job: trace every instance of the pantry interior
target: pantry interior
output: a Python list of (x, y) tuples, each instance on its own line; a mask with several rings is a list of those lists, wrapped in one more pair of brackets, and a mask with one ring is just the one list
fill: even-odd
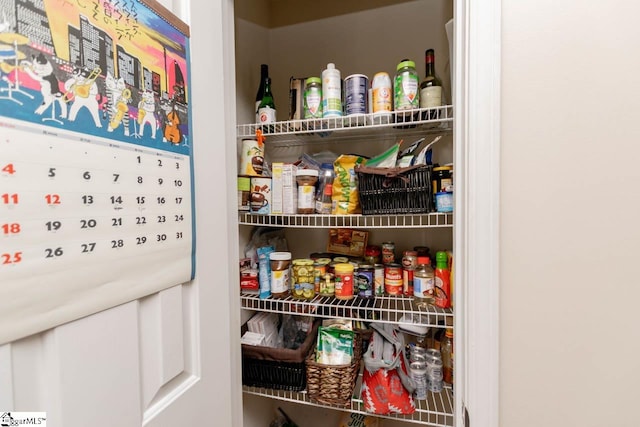
[[(447, 105), (452, 105), (453, 40), (448, 38), (444, 25), (454, 17), (453, 2), (445, 0), (392, 1), (383, 0), (355, 6), (344, 2), (273, 1), (235, 0), (235, 46), (236, 114), (239, 136), (248, 131), (242, 125), (255, 123), (255, 94), (260, 78), (260, 64), (268, 64), (278, 121), (287, 121), (289, 112), (289, 78), (319, 76), (328, 63), (334, 63), (344, 77), (356, 73), (371, 76), (382, 70), (393, 76), (400, 61), (406, 58), (415, 61), (420, 78), (425, 74), (424, 54), (426, 49), (434, 49), (436, 54), (436, 72), (443, 81)], [(422, 137), (429, 141), (439, 134), (443, 138), (433, 146), (433, 160), (440, 164), (452, 164), (455, 158), (454, 133), (455, 105), (450, 109), (453, 119), (434, 128), (400, 129), (393, 127), (336, 132), (328, 136), (291, 134), (275, 137), (267, 135), (265, 154), (266, 163), (273, 161), (293, 162), (303, 153), (316, 153), (326, 150), (339, 154), (354, 153), (370, 156), (378, 154), (400, 140), (406, 144)], [(245, 388), (243, 395), (243, 417), (245, 427), (263, 426), (272, 418), (276, 407), (281, 407), (302, 427), (337, 425), (341, 414), (339, 410), (306, 404), (294, 393), (280, 393)], [(427, 246), (433, 251), (454, 249), (456, 228), (453, 214), (442, 218), (423, 218), (407, 227), (399, 216), (381, 219), (386, 226), (361, 227), (370, 223), (354, 222), (356, 228), (368, 229), (370, 243), (395, 242), (398, 251), (418, 246)], [(419, 416), (384, 419), (384, 426), (418, 425), (458, 425), (460, 402), (449, 389), (441, 396), (432, 397)], [(294, 257), (306, 257), (310, 253), (326, 249), (327, 227), (312, 221), (301, 226), (285, 227), (287, 243)], [(239, 258), (249, 240), (253, 228), (262, 222), (246, 215), (239, 215), (238, 236)], [(459, 332), (458, 308), (438, 317)], [(243, 299), (241, 318), (243, 324), (254, 312)], [(456, 380), (453, 388), (460, 394), (462, 373), (457, 372), (461, 364), (456, 358)], [(455, 356), (459, 357), (466, 350), (458, 345)], [(455, 294), (456, 303), (462, 305), (463, 296)], [(362, 410), (356, 404), (349, 409)], [(240, 137), (234, 142), (240, 146)]]

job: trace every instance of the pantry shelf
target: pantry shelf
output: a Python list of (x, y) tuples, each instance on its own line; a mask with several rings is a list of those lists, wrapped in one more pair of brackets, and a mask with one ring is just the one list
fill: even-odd
[[(428, 392), (427, 400), (416, 400), (416, 410), (414, 414), (410, 415), (383, 415), (378, 417), (401, 420), (407, 422), (438, 427), (450, 427), (454, 425), (454, 418), (453, 414), (454, 402), (453, 392), (451, 388), (445, 388), (441, 393), (434, 393)], [(363, 401), (358, 397), (353, 398), (349, 407), (345, 407), (319, 404), (312, 402), (306, 392), (296, 392), (253, 387), (243, 386), (244, 393), (286, 401), (339, 410), (348, 410), (352, 412), (370, 415), (364, 409)], [(358, 386), (355, 390), (359, 390)]]
[(238, 221), (240, 225), (254, 225), (278, 227), (311, 228), (355, 227), (362, 228), (422, 228), (429, 227), (434, 228), (453, 227), (453, 213), (437, 213), (410, 215), (267, 215), (244, 213), (240, 212)]
[(379, 296), (374, 299), (356, 298), (349, 300), (342, 300), (332, 297), (325, 297), (318, 295), (310, 300), (297, 299), (290, 296), (282, 299), (269, 297), (263, 300), (256, 294), (241, 293), (241, 307), (248, 310), (271, 312), (287, 314), (307, 314), (316, 316), (333, 318), (337, 317), (359, 321), (372, 321), (388, 323), (440, 327), (453, 327), (453, 312), (451, 308), (445, 309), (432, 306), (417, 308), (412, 298), (400, 296)]
[(325, 141), (330, 136), (332, 141), (336, 141), (342, 138), (356, 138), (364, 136), (370, 136), (383, 137), (387, 131), (391, 135), (401, 138), (417, 135), (450, 133), (453, 129), (453, 106), (449, 105), (438, 107), (401, 111), (388, 112), (388, 116), (383, 116), (371, 114), (330, 118), (297, 120), (281, 121), (264, 125), (260, 124), (243, 124), (237, 126), (237, 138), (254, 138), (257, 130), (261, 130), (266, 137), (268, 143), (283, 141), (290, 143), (298, 139), (306, 143), (313, 142), (315, 137), (319, 141)]

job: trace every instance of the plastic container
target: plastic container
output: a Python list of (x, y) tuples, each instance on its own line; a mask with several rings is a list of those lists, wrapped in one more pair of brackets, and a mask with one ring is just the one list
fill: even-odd
[(414, 283), (413, 287), (414, 291), (414, 300), (418, 308), (427, 306), (434, 303), (434, 296), (435, 276), (433, 268), (431, 266), (430, 259), (427, 257), (418, 257), (418, 266), (414, 273)]
[(343, 300), (349, 300), (354, 298), (354, 265), (347, 263), (338, 263), (334, 266), (335, 276), (335, 298)]
[(322, 73), (322, 93), (323, 97), (322, 102), (322, 114), (324, 118), (335, 117), (342, 117), (342, 98), (341, 75), (340, 71), (336, 69), (334, 63), (328, 63), (327, 68)]
[(274, 298), (287, 298), (290, 294), (290, 277), (291, 252), (273, 252), (269, 255), (271, 270), (271, 293)]
[(388, 123), (391, 117), (391, 112), (393, 108), (393, 92), (390, 75), (385, 72), (380, 72), (375, 74), (371, 82), (371, 111), (378, 120), (383, 123)]
[(309, 119), (322, 118), (323, 114), (322, 97), (322, 80), (318, 77), (310, 77), (305, 81), (304, 102), (304, 119)]
[(296, 181), (298, 185), (298, 201), (297, 214), (313, 214), (315, 210), (314, 202), (315, 192), (315, 184), (317, 183), (319, 174), (317, 170), (313, 169), (298, 169), (296, 173)]
[[(331, 214), (332, 206), (332, 190), (333, 182), (335, 177), (334, 168), (332, 163), (323, 163), (322, 162), (318, 180), (318, 190), (315, 199), (315, 212), (319, 214)], [(327, 191), (327, 186), (331, 187)]]
[(441, 351), (441, 355), (443, 364), (443, 381), (448, 384), (453, 384), (453, 330), (447, 329), (445, 333), (445, 337), (441, 343), (440, 347)]
[[(419, 108), (419, 77), (416, 70), (414, 61), (404, 59), (397, 66), (397, 71), (394, 80), (394, 107), (395, 111), (399, 111), (410, 110)], [(412, 116), (408, 115), (397, 114), (397, 121), (410, 121)]]

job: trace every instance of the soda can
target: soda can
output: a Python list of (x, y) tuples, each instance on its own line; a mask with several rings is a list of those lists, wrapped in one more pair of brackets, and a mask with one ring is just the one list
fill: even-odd
[(428, 387), (429, 391), (437, 393), (441, 392), (443, 389), (443, 363), (441, 359), (432, 358), (427, 360), (427, 367)]

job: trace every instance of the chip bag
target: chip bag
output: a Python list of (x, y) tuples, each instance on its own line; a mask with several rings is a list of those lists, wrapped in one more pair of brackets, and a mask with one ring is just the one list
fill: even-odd
[(334, 169), (335, 177), (333, 182), (332, 197), (332, 214), (337, 215), (355, 214), (361, 211), (359, 200), (357, 180), (357, 175), (355, 171), (355, 166), (365, 163), (365, 158), (355, 155), (340, 155), (334, 163)]

